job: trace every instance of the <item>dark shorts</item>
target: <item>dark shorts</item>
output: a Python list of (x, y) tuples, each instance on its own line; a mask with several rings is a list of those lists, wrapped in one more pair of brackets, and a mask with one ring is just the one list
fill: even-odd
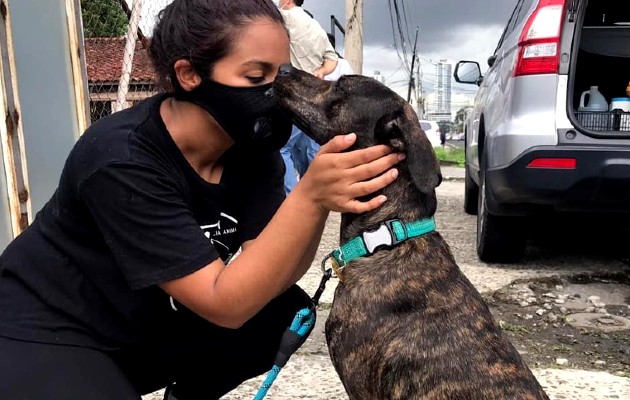
[(185, 310), (181, 310), (181, 322), (176, 326), (166, 328), (172, 331), (169, 341), (160, 341), (113, 352), (108, 352), (82, 347), (28, 342), (0, 337), (0, 393), (2, 398), (14, 400), (133, 400), (138, 400), (140, 396), (161, 389), (175, 382), (172, 392), (177, 400), (218, 399), (246, 380), (264, 373), (271, 368), (283, 333), (290, 324), (298, 310), (310, 305), (310, 298), (298, 286), (294, 286), (268, 304), (262, 311), (240, 328), (235, 330), (217, 327)]

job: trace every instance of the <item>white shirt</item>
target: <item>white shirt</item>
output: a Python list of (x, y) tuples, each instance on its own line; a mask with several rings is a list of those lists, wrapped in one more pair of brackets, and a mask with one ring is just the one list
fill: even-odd
[(285, 25), (289, 33), (290, 40), (291, 62), (294, 67), (307, 72), (312, 73), (321, 67), (325, 59), (337, 61), (338, 57), (328, 38), (327, 34), (318, 22), (312, 18), (300, 7), (294, 7), (287, 10), (280, 10), (285, 21)]
[(324, 77), (325, 80), (334, 81), (340, 78), (341, 76), (354, 74), (352, 68), (347, 60), (343, 58), (339, 58), (338, 63), (334, 71), (328, 75)]

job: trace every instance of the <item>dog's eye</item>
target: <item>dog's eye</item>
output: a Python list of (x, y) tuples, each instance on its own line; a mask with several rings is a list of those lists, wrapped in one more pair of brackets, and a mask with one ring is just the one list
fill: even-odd
[(252, 76), (246, 76), (246, 79), (253, 84), (259, 84), (264, 82), (265, 78), (264, 76), (250, 77)]

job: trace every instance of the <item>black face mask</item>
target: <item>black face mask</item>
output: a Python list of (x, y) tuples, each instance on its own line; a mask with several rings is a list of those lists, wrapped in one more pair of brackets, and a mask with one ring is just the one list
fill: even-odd
[(266, 153), (278, 150), (288, 141), (292, 128), (290, 120), (283, 114), (274, 95), (271, 83), (253, 87), (237, 87), (227, 86), (205, 78), (199, 86), (189, 92), (181, 91), (177, 94), (180, 99), (190, 101), (206, 110), (235, 142), (235, 146), (245, 150)]

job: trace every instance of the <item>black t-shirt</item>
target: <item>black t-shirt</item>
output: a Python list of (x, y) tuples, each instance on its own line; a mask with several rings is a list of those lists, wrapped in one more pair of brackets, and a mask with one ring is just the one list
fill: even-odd
[(279, 152), (265, 155), (244, 154), (233, 148), (222, 158), (224, 170), (219, 184), (211, 184), (202, 179), (189, 164), (167, 131), (158, 111), (164, 95), (157, 95), (129, 109), (116, 113), (93, 124), (76, 143), (67, 160), (57, 190), (29, 227), (9, 245), (0, 257), (0, 335), (25, 340), (112, 349), (143, 341), (170, 321), (173, 311), (169, 296), (155, 285), (192, 273), (220, 257), (226, 261), (237, 251), (243, 242), (255, 238), (270, 220), (284, 198), (283, 178), (284, 165)]

